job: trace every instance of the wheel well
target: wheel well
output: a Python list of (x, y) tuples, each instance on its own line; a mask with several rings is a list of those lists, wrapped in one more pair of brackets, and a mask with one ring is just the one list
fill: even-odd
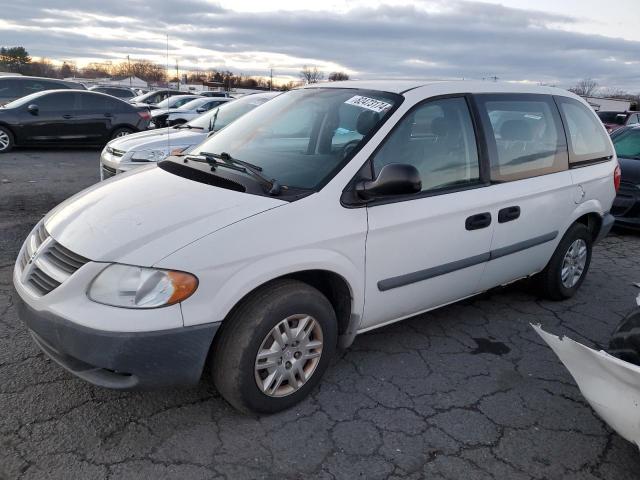
[(341, 276), (333, 272), (324, 270), (306, 270), (284, 275), (273, 279), (268, 282), (257, 287), (247, 294), (239, 301), (236, 304), (228, 316), (247, 298), (257, 289), (274, 281), (282, 279), (292, 279), (300, 281), (314, 287), (327, 297), (335, 312), (338, 323), (338, 335), (346, 333), (351, 315), (352, 298), (350, 287), (346, 280)]
[(590, 233), (593, 241), (597, 238), (602, 222), (601, 217), (597, 214), (592, 212), (584, 215), (578, 218), (574, 223), (580, 223), (586, 226)]
[(14, 142), (17, 142), (16, 134), (13, 130), (8, 124), (1, 122), (0, 121), (0, 126), (4, 127), (6, 129), (10, 132), (13, 137)]

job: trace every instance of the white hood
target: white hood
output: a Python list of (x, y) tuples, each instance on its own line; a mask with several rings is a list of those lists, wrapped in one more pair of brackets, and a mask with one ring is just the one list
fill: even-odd
[(161, 129), (141, 132), (121, 137), (113, 141), (109, 142), (109, 146), (115, 149), (121, 150), (125, 152), (167, 148), (170, 151), (175, 148), (191, 145), (197, 145), (206, 139), (208, 132), (199, 129), (175, 128), (165, 128)]
[(246, 218), (287, 203), (277, 199), (223, 189), (180, 177), (151, 165), (90, 187), (57, 206), (45, 218), (46, 229), (54, 239), (72, 251), (91, 260), (127, 263), (149, 267), (176, 250), (195, 240)]

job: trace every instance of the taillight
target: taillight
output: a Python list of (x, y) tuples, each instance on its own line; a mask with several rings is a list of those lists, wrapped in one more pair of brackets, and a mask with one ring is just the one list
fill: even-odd
[(148, 120), (151, 118), (151, 114), (149, 111), (145, 110), (139, 110), (138, 113), (142, 119), (147, 120)]
[(616, 193), (619, 190), (621, 182), (621, 170), (619, 165), (616, 165), (614, 172), (614, 186)]

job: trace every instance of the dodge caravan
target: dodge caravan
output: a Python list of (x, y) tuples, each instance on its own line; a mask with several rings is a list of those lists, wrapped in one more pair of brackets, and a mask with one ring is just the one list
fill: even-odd
[(223, 397), (242, 411), (276, 412), (304, 399), (319, 381), (337, 347), (347, 347), (358, 334), (533, 275), (545, 296), (558, 301), (574, 295), (587, 275), (594, 243), (607, 234), (614, 220), (609, 213), (620, 180), (615, 151), (598, 117), (582, 99), (561, 89), (482, 82), (337, 82), (289, 91), (265, 103), (184, 154), (119, 175), (77, 194), (50, 211), (28, 236), (16, 262), (13, 281), (20, 298), (19, 311), (38, 347), (67, 370), (94, 384), (118, 389), (193, 384), (207, 371)]

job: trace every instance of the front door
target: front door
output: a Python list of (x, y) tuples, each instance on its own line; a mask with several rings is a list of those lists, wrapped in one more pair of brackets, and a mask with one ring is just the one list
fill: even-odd
[(388, 163), (402, 163), (414, 165), (421, 175), (422, 191), (412, 196), (373, 202), (368, 207), (368, 233), (366, 243), (366, 280), (365, 311), (361, 328), (366, 329), (449, 303), (478, 292), (482, 275), (488, 259), (495, 220), (490, 213), (492, 202), (491, 195), (484, 180), (486, 169), (481, 167), (474, 128), (466, 96), (430, 100), (413, 107), (394, 129), (371, 159), (374, 176)]

